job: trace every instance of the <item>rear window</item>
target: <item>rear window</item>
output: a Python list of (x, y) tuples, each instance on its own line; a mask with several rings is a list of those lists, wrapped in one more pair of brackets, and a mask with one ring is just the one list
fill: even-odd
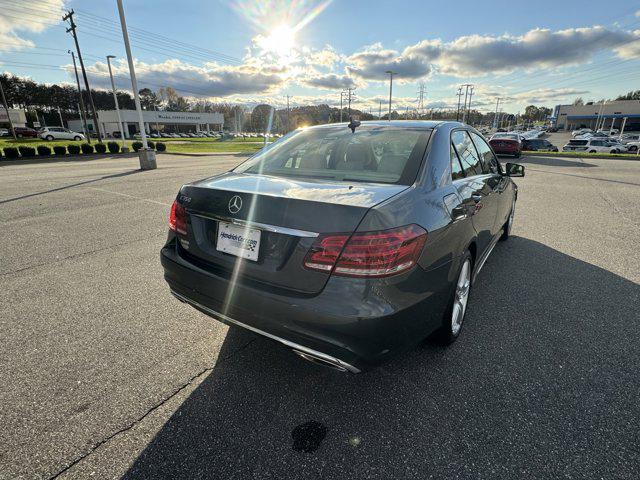
[(364, 182), (411, 184), (415, 180), (431, 130), (377, 126), (368, 126), (362, 125), (353, 132), (345, 125), (299, 130), (273, 144), (236, 168), (234, 172), (261, 174), (278, 176)]
[(587, 145), (588, 141), (586, 140), (570, 140), (569, 143), (569, 145), (583, 146)]

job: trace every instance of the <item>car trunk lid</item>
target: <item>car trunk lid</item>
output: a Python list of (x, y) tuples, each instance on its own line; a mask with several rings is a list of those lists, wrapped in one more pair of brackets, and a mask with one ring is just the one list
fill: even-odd
[[(319, 233), (353, 232), (367, 211), (375, 205), (407, 189), (405, 185), (393, 185), (293, 179), (270, 176), (229, 172), (223, 175), (184, 186), (179, 194), (179, 202), (185, 207), (187, 214), (187, 234), (179, 243), (185, 256), (237, 281), (255, 282), (266, 287), (283, 288), (303, 293), (316, 293), (321, 290), (329, 277), (328, 273), (308, 270), (303, 267), (303, 259)], [(241, 259), (226, 248), (243, 241), (250, 259)]]

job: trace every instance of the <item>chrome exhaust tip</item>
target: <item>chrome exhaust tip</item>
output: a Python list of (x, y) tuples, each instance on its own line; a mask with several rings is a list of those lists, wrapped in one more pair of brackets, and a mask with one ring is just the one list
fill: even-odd
[(346, 368), (336, 361), (331, 360), (333, 359), (319, 357), (306, 352), (298, 351), (300, 350), (293, 349), (293, 352), (302, 358), (312, 363), (322, 366), (334, 369), (341, 372), (345, 372), (348, 370)]

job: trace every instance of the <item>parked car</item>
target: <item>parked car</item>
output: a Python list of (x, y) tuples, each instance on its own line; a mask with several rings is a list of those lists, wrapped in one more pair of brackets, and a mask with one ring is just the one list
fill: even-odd
[(490, 138), (489, 143), (497, 155), (512, 155), (517, 158), (521, 156), (522, 148), (522, 142), (519, 134), (505, 133), (496, 133)]
[(586, 133), (592, 133), (593, 131), (592, 129), (588, 128), (579, 128), (581, 129), (574, 130), (572, 133), (572, 137), (578, 137), (576, 136), (582, 135)]
[(619, 134), (619, 130), (614, 128), (612, 129), (606, 129), (602, 128), (597, 130), (598, 133), (604, 133), (610, 136), (620, 135)]
[(625, 145), (608, 140), (595, 137), (597, 138), (583, 139), (572, 139), (563, 147), (563, 151), (568, 152), (608, 153), (612, 153), (614, 154), (626, 152), (628, 149)]
[(38, 131), (35, 130), (31, 128), (25, 127), (14, 127), (14, 131), (16, 135), (16, 137), (21, 138), (38, 138)]
[(45, 127), (39, 130), (39, 134), (40, 138), (48, 141), (57, 140), (73, 140), (78, 141), (85, 140), (85, 136), (81, 133), (75, 132), (66, 128), (62, 127)]
[(168, 239), (160, 254), (165, 278), (175, 297), (218, 320), (250, 330), (286, 345), (302, 358), (343, 371), (357, 372), (381, 363), (437, 332), (444, 343), (452, 343), (461, 332), (470, 293), (478, 274), (498, 240), (510, 237), (518, 190), (511, 177), (524, 176), (524, 167), (510, 163), (503, 169), (488, 144), (476, 130), (459, 122), (350, 122), (349, 124), (323, 125), (300, 130), (250, 158), (232, 171), (182, 186), (171, 208)]
[(638, 151), (640, 147), (640, 140), (638, 141), (630, 141), (625, 143), (626, 148), (627, 146), (628, 152), (638, 152)]
[(10, 133), (8, 129), (4, 128), (0, 128), (0, 137), (10, 136)]
[(552, 144), (548, 140), (540, 139), (526, 139), (522, 141), (522, 150), (527, 151), (545, 151), (558, 152), (558, 147)]

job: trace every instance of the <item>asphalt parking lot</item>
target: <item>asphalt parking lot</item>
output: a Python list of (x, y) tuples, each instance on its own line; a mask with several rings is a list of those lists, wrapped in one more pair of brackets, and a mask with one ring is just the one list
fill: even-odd
[[(224, 326), (173, 299), (162, 278), (158, 252), (165, 239), (169, 206), (181, 184), (225, 170), (243, 160), (240, 156), (195, 157), (161, 155), (157, 171), (138, 172), (136, 158), (0, 165), (0, 312), (0, 478), (329, 478), (640, 478), (639, 394), (640, 388), (640, 161), (535, 157), (521, 158), (528, 174), (522, 179), (513, 237), (496, 247), (473, 289), (462, 338), (449, 348), (426, 344), (380, 369), (360, 375), (342, 374), (303, 362), (285, 348), (247, 332)], [(306, 421), (315, 423), (301, 434), (312, 452), (301, 452), (291, 433)]]

